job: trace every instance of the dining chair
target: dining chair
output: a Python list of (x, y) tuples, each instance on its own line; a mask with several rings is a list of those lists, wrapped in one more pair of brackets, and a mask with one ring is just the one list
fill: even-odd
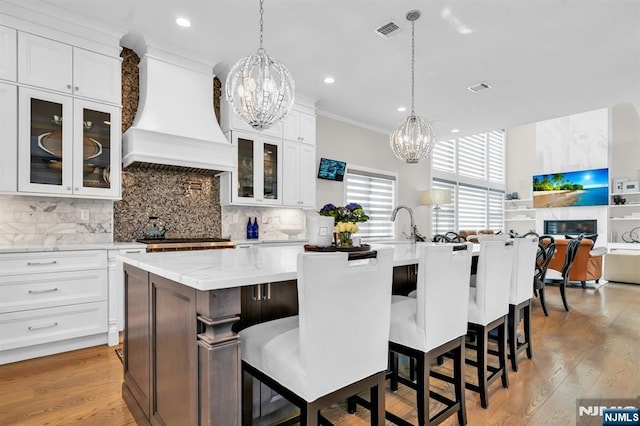
[(549, 235), (543, 235), (539, 237), (538, 249), (536, 256), (535, 271), (533, 283), (533, 287), (534, 295), (539, 298), (544, 315), (548, 317), (548, 312), (545, 299), (545, 279), (548, 268), (556, 249), (554, 237)]
[(549, 268), (545, 277), (545, 284), (558, 284), (560, 290), (561, 296), (565, 311), (569, 311), (569, 308), (566, 296), (566, 289), (569, 278), (569, 272), (575, 260), (578, 251), (580, 247), (582, 238), (579, 237), (574, 239), (569, 240), (565, 249), (565, 256), (563, 265), (559, 271)]
[[(477, 356), (475, 360), (466, 359), (467, 363), (477, 368), (478, 385), (466, 382), (466, 388), (479, 393), (482, 408), (488, 408), (488, 386), (501, 377), (503, 387), (508, 388), (507, 355), (506, 349), (507, 343), (507, 336), (506, 329), (512, 271), (514, 254), (513, 239), (506, 241), (486, 241), (481, 242), (476, 279), (476, 287), (470, 288), (468, 304), (468, 327), (470, 332), (475, 334), (477, 343), (468, 347), (476, 350)], [(498, 357), (499, 367), (488, 366), (488, 341), (489, 333), (493, 330), (497, 330)]]
[[(526, 349), (527, 358), (532, 359), (531, 328), (531, 300), (533, 296), (533, 288), (532, 283), (535, 273), (538, 244), (538, 237), (533, 236), (529, 237), (517, 238), (512, 240), (514, 244), (514, 257), (509, 296), (508, 332), (509, 354), (513, 371), (518, 371), (518, 354)], [(519, 343), (517, 339), (517, 332), (521, 317), (523, 321), (523, 332), (524, 342)]]
[[(397, 390), (400, 383), (416, 390), (418, 424), (438, 424), (450, 416), (456, 413), (460, 424), (466, 424), (466, 411), (464, 390), (465, 340), (467, 325), (470, 266), (473, 246), (470, 242), (461, 244), (422, 245), (419, 249), (417, 288), (416, 297), (394, 296), (391, 308), (391, 321), (389, 338), (390, 360), (390, 387), (392, 391)], [(417, 376), (415, 382), (400, 375), (398, 369), (398, 353), (407, 356), (417, 361)], [(453, 352), (453, 378), (431, 370), (431, 362), (446, 353)], [(435, 392), (430, 389), (430, 376), (454, 383), (453, 398)], [(445, 405), (438, 413), (430, 415), (429, 397)], [(392, 413), (387, 413), (387, 418), (396, 424), (411, 424)]]
[(326, 420), (319, 414), (322, 408), (365, 390), (370, 392), (371, 424), (383, 425), (385, 421), (385, 378), (388, 361), (388, 341), (390, 322), (393, 248), (381, 248), (364, 259), (348, 261), (348, 253), (300, 253), (297, 258), (299, 315), (258, 324), (240, 331), (242, 362), (243, 425), (250, 425), (252, 420), (252, 377), (256, 378), (300, 408), (300, 425), (315, 425)]

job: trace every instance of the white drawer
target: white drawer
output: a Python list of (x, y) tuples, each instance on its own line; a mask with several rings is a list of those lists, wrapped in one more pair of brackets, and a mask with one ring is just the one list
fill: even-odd
[(18, 311), (107, 300), (108, 288), (108, 276), (106, 268), (101, 270), (95, 270), (64, 272), (54, 272), (46, 274), (39, 274), (0, 276), (0, 313), (14, 312)]
[(0, 314), (0, 351), (56, 341), (107, 332), (107, 301), (90, 303), (27, 311)]
[(107, 250), (83, 250), (81, 251), (36, 252), (24, 253), (6, 253), (0, 255), (0, 275), (12, 275), (23, 274), (44, 273), (60, 271), (85, 270), (92, 269), (106, 269), (107, 265)]

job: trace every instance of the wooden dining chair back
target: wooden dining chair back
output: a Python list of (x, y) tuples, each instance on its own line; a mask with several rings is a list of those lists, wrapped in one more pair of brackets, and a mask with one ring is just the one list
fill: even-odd
[[(560, 292), (565, 311), (569, 311), (569, 308), (566, 295), (566, 289), (569, 279), (569, 272), (575, 260), (576, 256), (581, 244), (582, 238), (580, 237), (569, 240), (565, 249), (565, 257), (563, 265), (559, 271), (559, 278), (557, 275), (546, 279), (546, 283), (557, 283), (560, 289)], [(548, 269), (549, 272), (552, 269)]]
[(535, 295), (539, 297), (540, 302), (544, 315), (548, 317), (548, 312), (545, 299), (545, 283), (547, 270), (556, 249), (554, 237), (547, 235), (539, 236), (539, 243), (536, 258), (535, 271), (533, 283), (533, 288)]

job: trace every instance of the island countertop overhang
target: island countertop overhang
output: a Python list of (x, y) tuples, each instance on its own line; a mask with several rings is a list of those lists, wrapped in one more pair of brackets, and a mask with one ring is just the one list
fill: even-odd
[[(119, 260), (130, 265), (198, 290), (207, 291), (265, 283), (292, 280), (297, 279), (297, 255), (304, 252), (303, 246), (285, 246), (283, 247), (252, 247), (231, 249), (127, 254), (119, 256)], [(371, 248), (394, 247), (394, 266), (404, 266), (418, 263), (418, 244), (373, 244)]]

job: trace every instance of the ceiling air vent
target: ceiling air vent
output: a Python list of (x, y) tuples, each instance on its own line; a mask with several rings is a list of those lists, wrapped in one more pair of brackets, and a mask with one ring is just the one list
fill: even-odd
[(473, 91), (471, 92), (477, 93), (491, 88), (491, 86), (486, 83), (482, 82), (483, 83), (476, 84), (468, 87), (468, 90)]
[(401, 32), (400, 26), (393, 21), (389, 21), (389, 22), (382, 25), (376, 28), (375, 32), (382, 37), (386, 39), (389, 39)]

